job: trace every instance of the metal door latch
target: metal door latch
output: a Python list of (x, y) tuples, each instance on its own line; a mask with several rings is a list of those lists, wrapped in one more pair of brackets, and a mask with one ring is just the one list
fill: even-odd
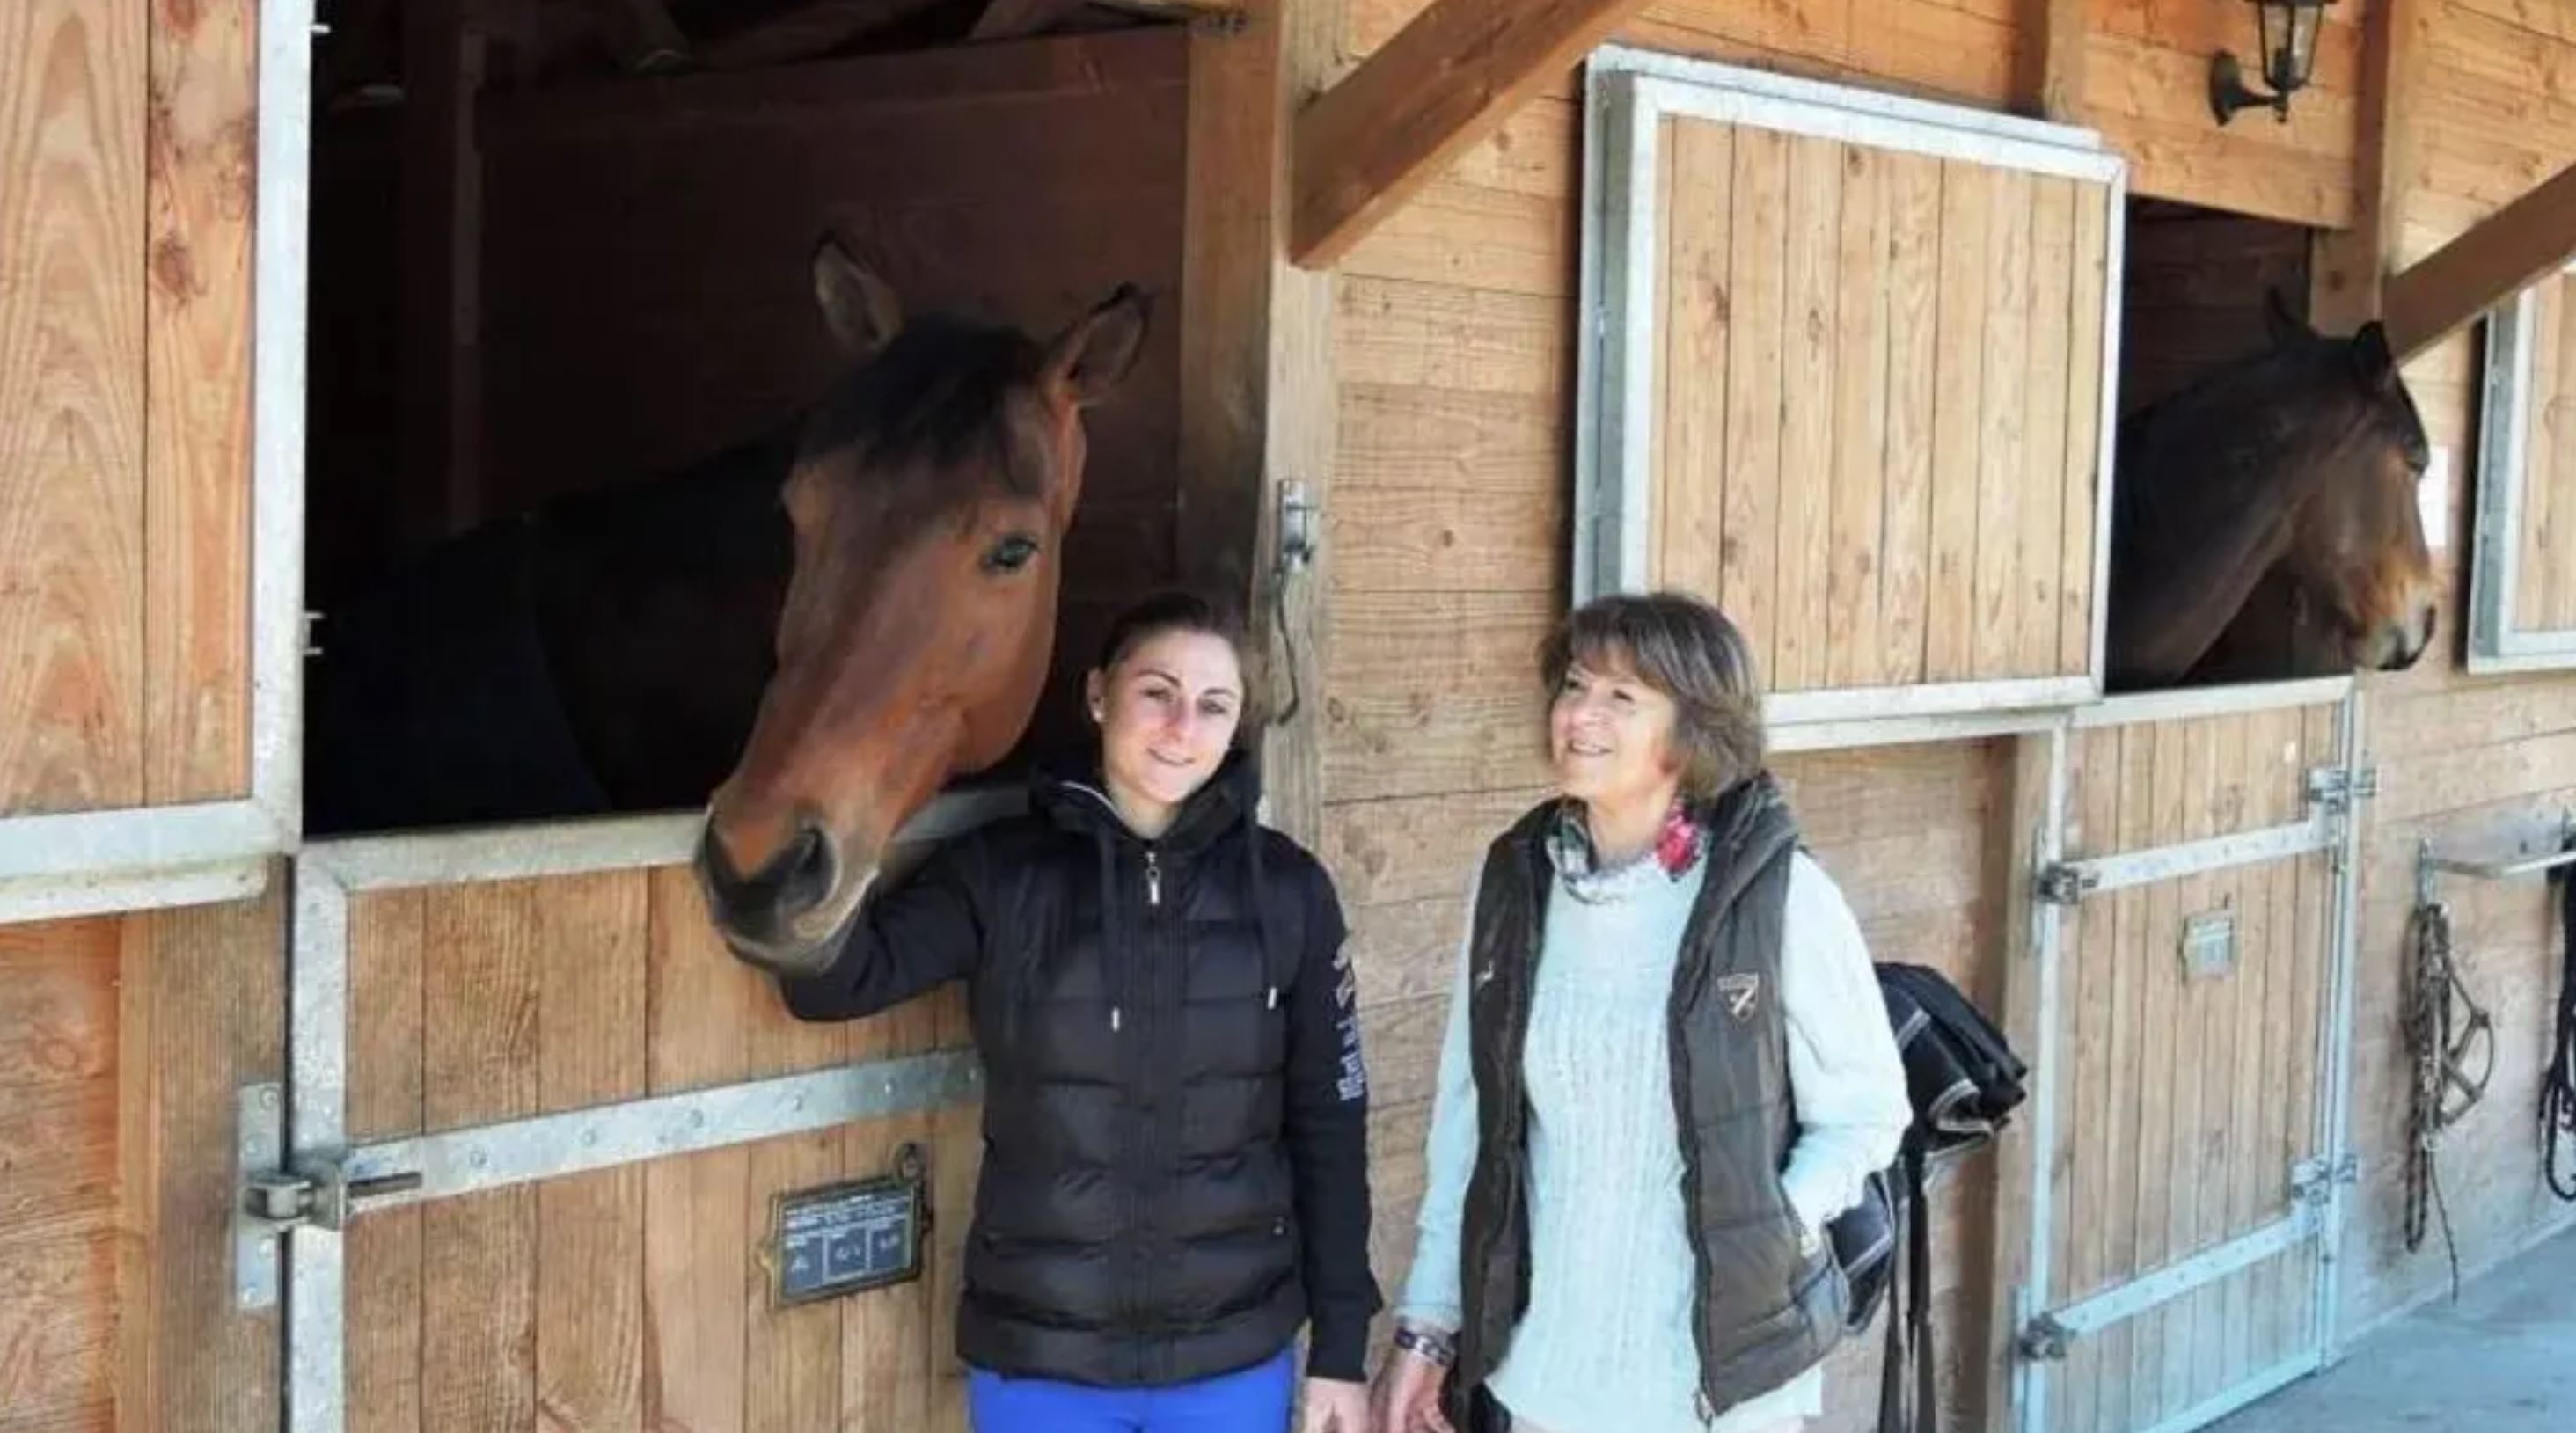
[(300, 1227), (340, 1231), (361, 1201), (418, 1190), (424, 1181), (419, 1172), (401, 1172), (350, 1180), (337, 1158), (303, 1158), (290, 1162), (286, 1152), (284, 1098), (281, 1086), (264, 1082), (243, 1087), (237, 1095), (236, 1194), (233, 1216), (233, 1269), (236, 1306), (245, 1310), (272, 1307), (278, 1300), (278, 1247), (286, 1232)]

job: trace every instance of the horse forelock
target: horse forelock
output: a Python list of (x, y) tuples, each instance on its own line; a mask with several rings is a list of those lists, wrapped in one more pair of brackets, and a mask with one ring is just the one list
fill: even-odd
[[(798, 461), (842, 464), (873, 482), (897, 484), (906, 490), (885, 494), (890, 500), (945, 509), (963, 505), (987, 490), (1017, 497), (1041, 497), (1049, 484), (1051, 457), (1037, 435), (1024, 397), (1037, 381), (1045, 354), (1035, 342), (1015, 331), (930, 315), (913, 321), (881, 352), (846, 375), (816, 411)], [(979, 477), (982, 484), (955, 482), (960, 475)]]

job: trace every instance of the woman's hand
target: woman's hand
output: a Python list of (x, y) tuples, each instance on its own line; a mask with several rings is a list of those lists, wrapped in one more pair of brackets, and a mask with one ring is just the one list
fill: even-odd
[(1439, 1364), (1416, 1353), (1400, 1349), (1394, 1352), (1381, 1370), (1377, 1384), (1379, 1433), (1455, 1433), (1441, 1406), (1441, 1391), (1447, 1370)]
[(1315, 1377), (1305, 1380), (1303, 1395), (1303, 1433), (1372, 1433), (1368, 1386), (1364, 1383)]

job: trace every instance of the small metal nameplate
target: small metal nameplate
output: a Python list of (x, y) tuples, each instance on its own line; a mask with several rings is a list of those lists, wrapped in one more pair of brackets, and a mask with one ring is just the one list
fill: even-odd
[(2219, 979), (2232, 975), (2236, 962), (2236, 937), (2233, 911), (2222, 909), (2193, 915), (2187, 919), (2182, 938), (2182, 954), (2186, 978), (2190, 980)]
[(770, 1257), (773, 1303), (781, 1306), (808, 1303), (915, 1280), (922, 1276), (925, 1215), (921, 1156), (917, 1146), (905, 1145), (899, 1154), (897, 1173), (780, 1194), (774, 1198)]

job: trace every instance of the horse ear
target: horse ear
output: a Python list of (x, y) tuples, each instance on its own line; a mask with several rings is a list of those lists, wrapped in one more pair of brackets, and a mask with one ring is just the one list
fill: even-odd
[(2375, 391), (2384, 392), (2394, 389), (2399, 381), (2398, 368), (2382, 322), (2373, 320), (2364, 324), (2354, 335), (2351, 341), (2353, 358), (2358, 374), (2365, 386)]
[(891, 287), (877, 274), (851, 254), (836, 237), (827, 236), (817, 245), (811, 265), (816, 297), (832, 334), (845, 355), (853, 360), (869, 358), (892, 341), (902, 327), (901, 303)]
[(2267, 287), (2264, 309), (2267, 331), (2274, 347), (2286, 346), (2297, 339), (2314, 337), (2314, 331), (2299, 317), (2291, 311), (2287, 298), (2282, 289), (2276, 285)]
[(1089, 406), (1104, 399), (1124, 380), (1139, 358), (1148, 325), (1150, 303), (1144, 294), (1133, 286), (1122, 284), (1108, 299), (1057, 337), (1049, 349), (1046, 371), (1049, 386), (1064, 393), (1076, 407)]

